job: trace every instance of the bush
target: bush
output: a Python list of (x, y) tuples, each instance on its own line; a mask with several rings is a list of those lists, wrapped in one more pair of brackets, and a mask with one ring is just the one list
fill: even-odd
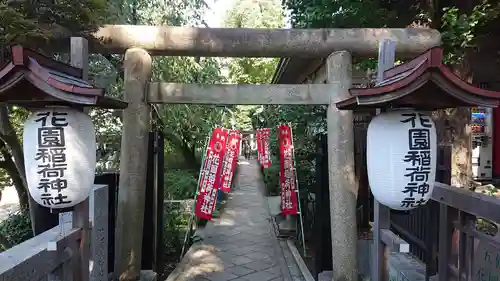
[(163, 279), (166, 279), (170, 273), (174, 270), (178, 263), (183, 242), (185, 231), (187, 228), (189, 214), (185, 214), (176, 204), (172, 204), (165, 207), (163, 221), (163, 247), (162, 251), (163, 255), (162, 259), (163, 263), (163, 272), (160, 273)]
[(263, 169), (263, 179), (266, 186), (266, 190), (267, 196), (278, 196), (280, 193), (280, 184), (279, 179), (280, 181), (279, 174), (280, 168), (279, 159), (275, 157), (272, 157), (272, 165), (267, 169)]
[(181, 237), (183, 233), (183, 229), (187, 226), (189, 215), (185, 214), (178, 208), (170, 206), (165, 208), (164, 217), (163, 221), (164, 221), (163, 227), (164, 227), (163, 235), (164, 253), (168, 255), (180, 253), (181, 248), (183, 242)]
[(165, 199), (170, 200), (176, 199), (177, 200), (187, 199), (191, 199), (196, 191), (198, 180), (197, 175), (191, 171), (187, 170), (176, 169), (165, 172), (165, 189), (164, 191)]
[(2, 251), (6, 250), (11, 247), (21, 243), (33, 237), (33, 235), (31, 227), (31, 223), (28, 212), (19, 211), (8, 216), (9, 217), (0, 223), (0, 250)]

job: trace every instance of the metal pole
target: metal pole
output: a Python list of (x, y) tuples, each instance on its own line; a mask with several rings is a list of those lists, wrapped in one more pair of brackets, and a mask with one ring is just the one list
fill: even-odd
[(205, 175), (205, 158), (208, 146), (208, 142), (209, 138), (208, 136), (205, 143), (205, 147), (204, 152), (202, 156), (200, 169), (199, 174), (199, 176), (194, 197), (194, 201), (192, 206), (191, 213), (188, 223), (188, 230), (185, 235), (183, 244), (181, 252), (180, 259), (181, 261), (184, 254), (185, 248), (187, 242), (188, 236), (191, 231), (192, 224), (194, 220), (196, 201), (199, 194), (199, 186), (202, 179)]
[(292, 143), (292, 149), (293, 165), (294, 163), (293, 169), (296, 187), (295, 191), (298, 203), (298, 207), (299, 211), (298, 213), (300, 222), (301, 233), (303, 252), (305, 258), (306, 256), (306, 249), (304, 233), (304, 228), (303, 224), (302, 211), (300, 199), (299, 188), (298, 178), (296, 170), (295, 149), (293, 143), (293, 136), (291, 123), (287, 125), (290, 127), (290, 136)]

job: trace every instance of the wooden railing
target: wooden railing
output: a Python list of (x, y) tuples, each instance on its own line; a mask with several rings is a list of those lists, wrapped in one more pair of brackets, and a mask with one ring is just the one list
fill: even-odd
[(95, 185), (89, 198), (75, 207), (73, 212), (65, 215), (60, 214), (60, 221), (59, 225), (0, 254), (0, 281), (34, 281), (38, 280), (57, 281), (108, 281), (108, 265), (107, 261), (108, 241), (108, 185)]
[[(405, 216), (407, 220), (421, 219), (413, 222), (411, 227), (395, 227), (391, 224), (392, 230), (402, 238), (382, 236), (382, 241), (394, 251), (398, 251), (402, 244), (409, 243), (410, 249), (414, 247), (417, 252), (411, 251), (414, 255), (426, 264), (426, 280), (431, 279), (443, 281), (455, 280), (460, 281), (500, 281), (500, 234), (497, 229), (500, 222), (500, 199), (494, 196), (478, 193), (464, 189), (453, 187), (447, 184), (436, 182), (432, 196), (432, 201), (418, 211), (423, 211), (426, 215), (414, 212)], [(410, 233), (409, 229), (419, 229), (418, 233)]]
[[(389, 212), (385, 210), (384, 216), (379, 217), (385, 220), (379, 229), (381, 241), (388, 250), (410, 252), (426, 265), (426, 280), (431, 279), (443, 281), (453, 280), (462, 281), (500, 281), (500, 234), (497, 227), (500, 222), (500, 198), (460, 188), (450, 186), (451, 170), (451, 154), (448, 148), (440, 148), (437, 180), (432, 195), (432, 200), (425, 206), (407, 213)], [(387, 276), (387, 263), (378, 261), (371, 270), (373, 274), (380, 274), (380, 280), (385, 280)], [(379, 259), (385, 259), (384, 255), (378, 255), (372, 252)]]
[[(480, 281), (499, 280), (500, 274), (500, 238), (496, 224), (500, 223), (500, 199), (495, 197), (449, 186), (441, 183), (437, 183), (433, 192), (432, 199), (440, 204), (438, 214), (438, 239), (431, 245), (438, 262), (438, 280), (457, 280), (464, 281), (473, 280)], [(489, 231), (480, 230), (480, 224), (492, 227)]]

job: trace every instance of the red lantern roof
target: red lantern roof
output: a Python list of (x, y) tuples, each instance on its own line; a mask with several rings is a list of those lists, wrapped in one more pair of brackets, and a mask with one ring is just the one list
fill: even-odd
[(349, 89), (351, 97), (336, 104), (337, 108), (349, 110), (367, 108), (387, 108), (408, 107), (426, 110), (433, 110), (445, 108), (478, 106), (497, 107), (500, 103), (500, 92), (478, 88), (461, 79), (442, 63), (443, 52), (441, 48), (435, 47), (410, 61), (394, 67), (384, 72), (384, 81), (372, 88), (353, 88)]
[(122, 101), (106, 97), (103, 89), (95, 87), (82, 79), (82, 70), (57, 61), (25, 48), (19, 45), (15, 45), (11, 47), (11, 61), (7, 62), (0, 70), (0, 102), (5, 103), (37, 108), (47, 105), (66, 105), (122, 109), (127, 107), (127, 103)]

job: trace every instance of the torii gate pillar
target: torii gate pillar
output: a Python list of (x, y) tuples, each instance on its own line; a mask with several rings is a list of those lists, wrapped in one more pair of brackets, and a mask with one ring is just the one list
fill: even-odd
[(120, 172), (117, 213), (115, 235), (115, 254), (114, 277), (122, 281), (128, 281), (137, 280), (141, 272), (142, 234), (145, 204), (145, 190), (147, 169), (148, 143), (151, 117), (150, 113), (151, 109), (145, 98), (147, 85), (151, 77), (152, 58), (145, 50), (138, 48), (134, 48), (126, 50), (124, 61), (124, 80), (125, 98), (129, 105), (123, 112), (123, 128), (120, 158)]
[(334, 102), (350, 97), (349, 91), (352, 81), (352, 67), (351, 54), (346, 51), (339, 51), (331, 54), (326, 60), (327, 82), (331, 87), (329, 92), (330, 100), (327, 111), (328, 152), (329, 190), (332, 248), (333, 272), (333, 280), (341, 280), (352, 281), (358, 279), (357, 253), (357, 241), (356, 208), (358, 184), (355, 179), (353, 111), (339, 111)]

